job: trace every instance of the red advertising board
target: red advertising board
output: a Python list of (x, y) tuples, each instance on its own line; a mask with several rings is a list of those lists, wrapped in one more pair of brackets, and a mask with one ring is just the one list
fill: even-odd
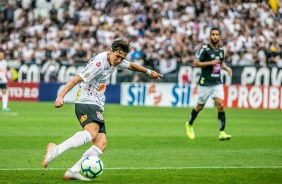
[(264, 109), (282, 109), (282, 87), (280, 86), (269, 86), (243, 85), (230, 85), (224, 87), (225, 95), (225, 107), (243, 108)]
[(39, 83), (23, 83), (13, 82), (9, 82), (8, 84), (9, 96), (9, 100), (14, 101), (38, 101), (39, 93)]

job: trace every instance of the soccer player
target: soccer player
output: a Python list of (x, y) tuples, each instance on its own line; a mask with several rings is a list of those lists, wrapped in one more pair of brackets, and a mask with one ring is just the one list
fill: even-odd
[(105, 98), (104, 93), (106, 89), (106, 85), (109, 81), (111, 75), (116, 68), (124, 68), (135, 71), (146, 73), (151, 78), (159, 80), (162, 75), (154, 71), (147, 69), (142, 66), (132, 62), (125, 60), (126, 55), (130, 52), (130, 47), (128, 41), (122, 38), (119, 38), (114, 40), (108, 52), (103, 52), (90, 59), (86, 67), (68, 82), (57, 97), (54, 104), (57, 109), (64, 105), (64, 97), (75, 85), (79, 84), (79, 89), (77, 93), (75, 104), (75, 113), (83, 129), (84, 130), (78, 132), (62, 143), (58, 145), (51, 143), (48, 144), (47, 151), (43, 162), (43, 166), (46, 167), (56, 158), (64, 152), (69, 149), (78, 147), (87, 143), (92, 142), (92, 146), (84, 153), (79, 161), (72, 167), (68, 169), (64, 176), (65, 180), (90, 180), (84, 177), (79, 173), (82, 161), (89, 156), (95, 156), (99, 157), (106, 149), (106, 129), (104, 119), (102, 114), (104, 110)]
[(3, 58), (5, 58), (5, 56), (4, 52), (0, 52), (0, 86), (2, 93), (2, 109), (4, 112), (8, 112), (11, 110), (8, 107), (8, 99), (7, 84), (8, 80), (7, 82), (7, 61)]
[(209, 97), (212, 97), (215, 102), (215, 105), (218, 111), (219, 135), (219, 140), (229, 140), (231, 137), (231, 135), (226, 134), (224, 130), (225, 130), (226, 118), (223, 104), (224, 96), (224, 91), (222, 82), (220, 77), (221, 75), (220, 70), (222, 69), (227, 71), (230, 77), (232, 72), (230, 68), (225, 65), (224, 60), (224, 50), (219, 46), (220, 36), (220, 30), (217, 28), (212, 28), (210, 31), (210, 44), (202, 46), (195, 54), (195, 59), (193, 63), (193, 67), (201, 67), (202, 71), (198, 83), (198, 103), (193, 109), (186, 124), (186, 132), (188, 137), (193, 140), (195, 136), (193, 128), (193, 123), (197, 116), (200, 111), (204, 108), (205, 104)]

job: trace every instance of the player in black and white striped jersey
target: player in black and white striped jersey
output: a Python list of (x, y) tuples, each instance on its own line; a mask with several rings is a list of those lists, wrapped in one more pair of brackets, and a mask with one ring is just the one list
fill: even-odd
[(104, 119), (102, 114), (104, 110), (105, 101), (105, 97), (104, 93), (107, 85), (110, 79), (111, 74), (118, 68), (125, 68), (134, 71), (146, 73), (151, 78), (159, 80), (162, 75), (154, 71), (147, 69), (140, 65), (125, 60), (126, 55), (129, 53), (130, 49), (129, 43), (125, 39), (119, 38), (114, 40), (109, 51), (101, 53), (89, 60), (85, 68), (77, 75), (68, 82), (59, 94), (55, 102), (55, 107), (60, 109), (64, 104), (64, 97), (73, 87), (79, 84), (79, 88), (77, 94), (75, 104), (75, 113), (83, 129), (59, 145), (53, 143), (49, 143), (45, 157), (43, 162), (43, 166), (46, 167), (57, 157), (69, 149), (78, 147), (90, 142), (92, 142), (92, 146), (86, 151), (78, 162), (64, 174), (65, 179), (70, 180), (74, 179), (79, 180), (90, 180), (85, 178), (79, 173), (82, 161), (89, 156), (99, 156), (106, 150), (106, 129)]

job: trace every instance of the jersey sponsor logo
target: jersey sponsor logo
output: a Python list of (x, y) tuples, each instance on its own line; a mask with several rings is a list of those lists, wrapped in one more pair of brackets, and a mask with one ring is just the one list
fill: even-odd
[(98, 67), (100, 67), (101, 63), (102, 62), (97, 62), (96, 65)]
[(88, 78), (90, 75), (90, 73), (86, 73), (84, 76), (84, 78)]
[(104, 92), (106, 89), (106, 84), (100, 84), (99, 88), (98, 89), (99, 92)]
[(101, 113), (102, 112), (96, 111), (97, 118), (101, 120), (103, 120), (104, 119)]
[(81, 90), (78, 90), (77, 93), (76, 98), (76, 100), (77, 102), (81, 94)]
[(219, 77), (221, 75), (217, 74), (213, 73), (212, 75), (211, 73), (211, 77)]
[(81, 115), (80, 122), (81, 123), (82, 123), (87, 119), (87, 115), (86, 114), (82, 116)]
[(201, 85), (205, 83), (204, 82), (205, 78), (202, 77), (200, 80), (200, 83)]
[(219, 74), (221, 67), (219, 63), (218, 63), (214, 65), (213, 68), (213, 74)]

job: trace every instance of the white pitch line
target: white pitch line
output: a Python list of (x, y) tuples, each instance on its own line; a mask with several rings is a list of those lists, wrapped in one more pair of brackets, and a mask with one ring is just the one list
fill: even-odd
[[(201, 167), (148, 167), (132, 168), (128, 167), (120, 168), (103, 168), (106, 170), (175, 170), (194, 169), (277, 169), (282, 168), (282, 166), (221, 166), (203, 166)], [(22, 171), (34, 170), (38, 171), (51, 170), (65, 170), (68, 168), (0, 168), (0, 171), (17, 171), (24, 170)]]
[(4, 115), (11, 116), (17, 116), (19, 114), (16, 112), (3, 112)]

